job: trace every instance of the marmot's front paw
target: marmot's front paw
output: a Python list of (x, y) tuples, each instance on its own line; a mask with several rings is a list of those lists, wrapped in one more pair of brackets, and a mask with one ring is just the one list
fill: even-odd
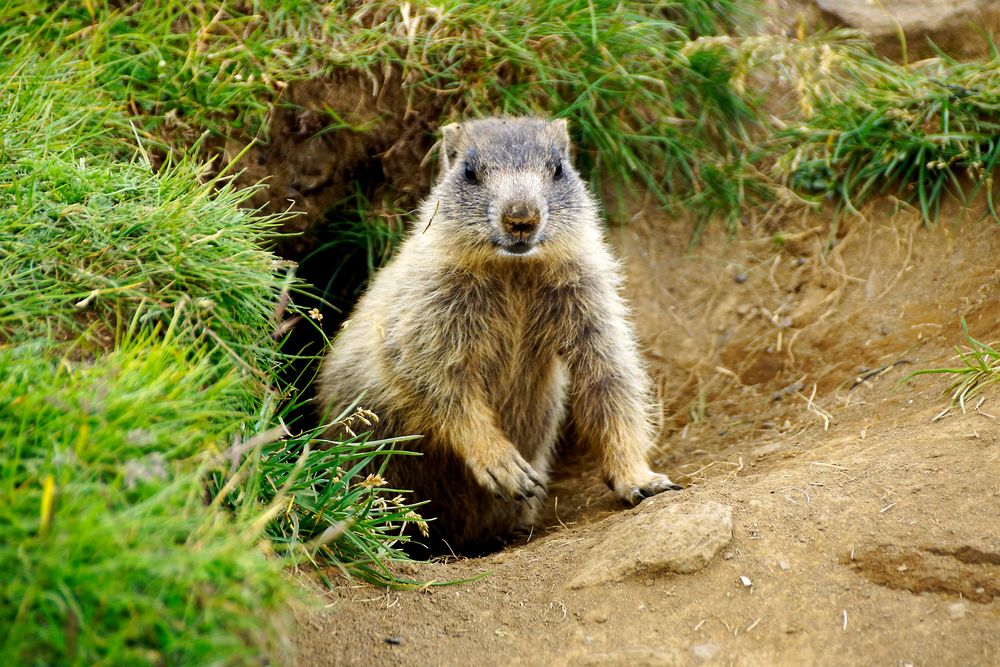
[(683, 487), (673, 482), (665, 475), (648, 471), (637, 479), (626, 481), (610, 481), (609, 485), (620, 498), (631, 505), (635, 505), (647, 498), (665, 491), (674, 491), (683, 489)]
[(512, 447), (507, 451), (489, 461), (469, 462), (470, 469), (478, 482), (499, 497), (510, 498), (521, 501), (534, 497), (542, 498), (546, 493), (546, 487), (533, 467)]

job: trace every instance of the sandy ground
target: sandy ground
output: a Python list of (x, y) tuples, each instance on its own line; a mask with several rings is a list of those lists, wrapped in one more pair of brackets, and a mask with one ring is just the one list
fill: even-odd
[(663, 437), (652, 460), (688, 488), (672, 496), (678, 502), (714, 500), (733, 508), (734, 538), (703, 570), (689, 575), (642, 576), (577, 591), (566, 586), (610, 527), (630, 515), (600, 484), (586, 456), (572, 457), (554, 483), (545, 522), (531, 539), (492, 556), (414, 565), (405, 574), (430, 582), (485, 575), (469, 584), (390, 592), (330, 573), (333, 589), (313, 585), (318, 607), (298, 614), (297, 657), (299, 665), (570, 665), (1000, 665), (1000, 391), (988, 388), (961, 413), (946, 413), (948, 379), (938, 375), (904, 380), (915, 369), (953, 365), (964, 316), (974, 337), (991, 343), (1000, 331), (1000, 227), (991, 221), (974, 222), (956, 210), (930, 229), (903, 206), (883, 201), (861, 217), (835, 226), (815, 215), (749, 222), (739, 241), (710, 236), (691, 249), (688, 225), (638, 213), (628, 227), (611, 232), (627, 266), (636, 323), (663, 401)]

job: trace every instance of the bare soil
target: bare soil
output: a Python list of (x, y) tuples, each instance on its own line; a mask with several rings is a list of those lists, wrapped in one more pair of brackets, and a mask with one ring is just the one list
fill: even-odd
[(641, 576), (623, 582), (570, 591), (567, 584), (609, 527), (631, 513), (612, 498), (585, 456), (568, 457), (553, 487), (544, 526), (529, 539), (488, 557), (416, 564), (402, 573), (429, 582), (481, 577), (469, 583), (407, 591), (382, 590), (329, 571), (333, 589), (318, 586), (309, 572), (302, 574), (319, 605), (297, 613), (297, 660), (299, 665), (466, 665), (533, 664), (672, 665), (997, 665), (1000, 656), (1000, 392), (987, 390), (962, 413), (947, 408), (946, 377), (904, 378), (915, 369), (952, 365), (963, 316), (975, 337), (992, 342), (1000, 331), (1000, 227), (954, 210), (931, 228), (904, 206), (888, 200), (836, 225), (818, 215), (752, 221), (737, 241), (710, 234), (694, 247), (688, 245), (691, 226), (642, 211), (612, 235), (627, 265), (635, 319), (663, 404), (663, 437), (652, 457), (656, 466), (688, 486), (676, 499), (717, 501), (733, 508), (734, 539), (705, 569), (691, 575)]

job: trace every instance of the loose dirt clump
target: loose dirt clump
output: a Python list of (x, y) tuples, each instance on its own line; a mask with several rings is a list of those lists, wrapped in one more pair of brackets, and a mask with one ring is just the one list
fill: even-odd
[[(299, 613), (298, 662), (303, 665), (366, 664), (839, 665), (843, 664), (992, 665), (1000, 661), (1000, 530), (1000, 397), (995, 390), (942, 417), (947, 381), (937, 376), (906, 379), (911, 370), (951, 365), (964, 317), (973, 336), (990, 341), (1000, 329), (1000, 237), (996, 224), (954, 209), (931, 227), (907, 207), (885, 201), (836, 226), (822, 216), (749, 223), (740, 241), (709, 233), (696, 247), (689, 244), (690, 226), (640, 211), (629, 226), (611, 231), (627, 266), (635, 319), (662, 396), (664, 437), (653, 459), (689, 488), (627, 511), (614, 500), (585, 456), (565, 461), (552, 489), (543, 530), (493, 556), (412, 565), (404, 574), (429, 583), (481, 577), (465, 584), (408, 591), (383, 591), (329, 572), (333, 588), (315, 590), (326, 607)], [(636, 567), (618, 581), (573, 588), (574, 578), (595, 562), (595, 551), (613, 532), (658, 504), (731, 508), (733, 539), (697, 573), (683, 575)]]

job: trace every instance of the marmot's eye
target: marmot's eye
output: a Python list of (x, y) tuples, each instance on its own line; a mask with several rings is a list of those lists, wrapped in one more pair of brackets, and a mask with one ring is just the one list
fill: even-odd
[(467, 181), (473, 183), (477, 182), (478, 180), (477, 174), (474, 168), (470, 163), (466, 162), (464, 170), (464, 176)]
[(563, 174), (563, 169), (562, 162), (560, 161), (556, 163), (553, 172), (553, 179), (558, 180), (562, 178)]

